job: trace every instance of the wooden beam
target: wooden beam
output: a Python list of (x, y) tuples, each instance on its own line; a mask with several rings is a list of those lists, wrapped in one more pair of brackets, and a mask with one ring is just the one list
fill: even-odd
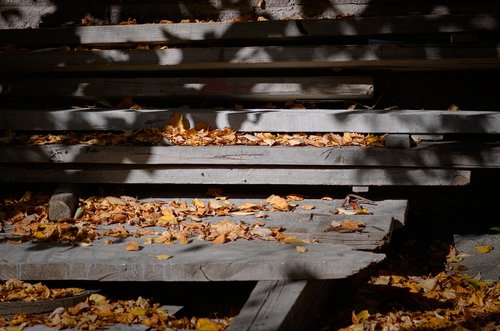
[(49, 219), (53, 221), (61, 219), (73, 218), (78, 205), (78, 190), (75, 185), (67, 184), (60, 184), (57, 188), (54, 193), (51, 197), (49, 201)]
[(247, 167), (183, 166), (175, 166), (121, 167), (117, 166), (101, 167), (96, 166), (76, 168), (48, 168), (37, 166), (36, 168), (17, 165), (0, 167), (0, 182), (51, 182), (130, 184), (207, 184), (214, 185), (218, 184), (269, 185), (326, 185), (371, 186), (393, 185), (398, 186), (414, 185), (431, 186), (445, 186), (468, 185), (470, 181), (470, 171), (454, 170), (419, 169), (403, 169), (399, 168), (377, 169), (355, 169), (295, 168), (262, 167), (254, 168)]
[(140, 97), (177, 98), (222, 98), (240, 100), (284, 101), (292, 99), (370, 99), (373, 94), (373, 83), (371, 77), (342, 77), (332, 76), (310, 77), (245, 77), (241, 77), (163, 78), (62, 78), (58, 79), (42, 78), (14, 78), (1, 82), (2, 89), (0, 95), (6, 97), (52, 97), (98, 99), (104, 97)]
[(303, 330), (313, 322), (322, 304), (331, 292), (329, 281), (313, 281), (299, 280), (297, 281), (262, 281), (258, 282), (247, 301), (228, 329), (228, 331), (273, 330)]
[(309, 46), (286, 45), (282, 46), (219, 47), (205, 48), (184, 48), (142, 51), (132, 50), (105, 50), (78, 52), (63, 50), (53, 50), (17, 53), (0, 53), (0, 72), (10, 73), (57, 72), (91, 72), (190, 70), (288, 68), (373, 68), (405, 70), (412, 69), (426, 70), (445, 69), (483, 68), (500, 67), (500, 46), (496, 45), (487, 46), (437, 45), (411, 46), (385, 45)]
[(219, 42), (229, 43), (234, 42), (240, 43), (262, 41), (269, 43), (274, 43), (291, 39), (314, 40), (320, 38), (331, 40), (336, 37), (383, 36), (388, 36), (392, 39), (394, 34), (402, 35), (407, 34), (479, 32), (498, 32), (499, 15), (493, 14), (481, 15), (418, 15), (379, 17), (354, 17), (347, 19), (330, 20), (326, 19), (257, 21), (249, 22), (221, 22), (166, 24), (147, 24), (92, 26), (78, 26), (62, 28), (18, 29), (5, 29), (0, 31), (0, 44), (15, 44), (22, 47), (36, 47), (41, 48), (55, 46), (72, 46), (77, 45), (92, 46), (107, 45), (158, 44), (179, 45), (196, 43)]
[(270, 147), (262, 146), (204, 146), (200, 147), (180, 146), (113, 146), (79, 145), (0, 146), (2, 157), (0, 163), (58, 163), (144, 165), (216, 165), (239, 166), (247, 165), (280, 166), (359, 167), (382, 167), (457, 168), (500, 168), (500, 142), (469, 142), (452, 141), (448, 142), (423, 142), (410, 149), (390, 149), (378, 147), (361, 147), (357, 146), (335, 147), (327, 147), (297, 146), (293, 147), (277, 146)]
[(1, 113), (0, 129), (27, 130), (137, 130), (149, 127), (162, 127), (169, 124), (171, 116), (176, 113), (182, 114), (192, 127), (199, 123), (204, 123), (215, 129), (230, 127), (237, 131), (252, 132), (340, 132), (426, 134), (437, 134), (456, 133), (500, 134), (500, 111), (481, 111), (467, 110), (454, 112), (445, 110), (354, 110), (356, 111), (333, 109), (255, 109), (233, 110), (201, 109), (144, 109), (140, 110), (120, 109), (104, 109), (82, 108), (80, 109), (34, 109), (30, 110), (16, 109), (3, 109)]

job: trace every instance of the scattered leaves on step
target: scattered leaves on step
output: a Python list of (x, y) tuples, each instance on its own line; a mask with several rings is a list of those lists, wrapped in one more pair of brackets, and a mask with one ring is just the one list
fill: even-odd
[[(134, 325), (142, 325), (149, 329), (160, 330), (171, 330), (175, 329), (192, 330), (213, 330), (222, 331), (227, 329), (233, 321), (233, 317), (211, 318), (199, 316), (176, 318), (157, 303), (152, 303), (147, 299), (140, 296), (136, 299), (122, 300), (114, 300), (100, 294), (94, 293), (74, 306), (66, 308), (62, 307), (56, 308), (52, 313), (31, 315), (26, 313), (20, 313), (8, 318), (0, 317), (0, 330), (22, 330), (27, 326), (42, 325), (57, 329), (69, 329), (88, 330), (105, 329), (110, 326), (117, 324)], [(39, 283), (33, 284), (17, 280), (9, 280), (4, 284), (0, 284), (0, 296), (20, 299), (9, 299), (9, 301), (19, 300), (30, 301), (53, 299), (81, 294), (85, 289), (65, 288), (49, 288)]]

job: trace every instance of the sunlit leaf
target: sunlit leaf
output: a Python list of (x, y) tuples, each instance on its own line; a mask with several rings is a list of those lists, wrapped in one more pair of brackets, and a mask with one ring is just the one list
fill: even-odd
[(481, 254), (485, 254), (490, 252), (495, 248), (491, 245), (479, 245), (475, 246), (476, 253), (477, 252)]
[(308, 251), (308, 248), (305, 246), (296, 246), (296, 251), (299, 253), (304, 253)]
[(158, 255), (157, 254), (156, 259), (161, 260), (166, 260), (172, 258), (172, 256), (171, 255), (161, 254), (163, 255)]
[(129, 242), (125, 245), (125, 250), (128, 251), (139, 251), (140, 249), (140, 247), (137, 242), (133, 241)]

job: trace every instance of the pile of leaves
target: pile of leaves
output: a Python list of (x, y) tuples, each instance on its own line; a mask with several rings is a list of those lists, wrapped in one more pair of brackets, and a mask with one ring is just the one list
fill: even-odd
[[(89, 295), (85, 300), (71, 307), (59, 307), (49, 314), (34, 315), (27, 313), (19, 313), (10, 318), (0, 317), (0, 328), (12, 331), (21, 331), (26, 327), (40, 324), (59, 329), (75, 328), (81, 330), (94, 330), (121, 323), (126, 325), (141, 324), (156, 330), (181, 329), (192, 330), (208, 330), (221, 331), (226, 329), (231, 323), (233, 318), (229, 317), (221, 318), (203, 318), (191, 317), (176, 318), (170, 314), (157, 303), (152, 303), (147, 299), (140, 297), (134, 300), (111, 300), (100, 294), (95, 293)], [(8, 296), (14, 298), (23, 297), (28, 301), (34, 301), (46, 298), (46, 293), (71, 293), (76, 290), (71, 288), (63, 289), (50, 289), (40, 284), (32, 284), (13, 279), (0, 286)]]
[(33, 284), (14, 279), (9, 279), (4, 284), (0, 284), (0, 302), (9, 301), (21, 301), (28, 302), (40, 300), (45, 300), (61, 298), (74, 296), (83, 293), (85, 289), (77, 288), (50, 288), (40, 283)]
[[(26, 192), (20, 199), (6, 198), (0, 202), (0, 224), (7, 229), (10, 235), (2, 240), (6, 243), (20, 243), (27, 240), (54, 241), (86, 246), (103, 236), (115, 238), (139, 237), (148, 236), (142, 244), (172, 244), (176, 242), (187, 245), (193, 239), (210, 241), (215, 244), (219, 244), (240, 239), (249, 240), (257, 239), (291, 243), (303, 243), (307, 241), (293, 236), (286, 236), (284, 227), (266, 227), (265, 219), (268, 215), (267, 212), (284, 212), (291, 211), (297, 207), (296, 201), (304, 198), (296, 195), (284, 197), (273, 195), (258, 203), (251, 202), (235, 205), (226, 197), (219, 196), (206, 202), (196, 198), (189, 202), (176, 200), (166, 201), (142, 201), (129, 196), (94, 196), (80, 200), (80, 205), (74, 218), (50, 221), (48, 217), (49, 196)], [(207, 217), (232, 215), (241, 216), (253, 216), (254, 222), (234, 222), (223, 219), (216, 222), (203, 221)], [(314, 206), (304, 204), (303, 209), (312, 209)], [(105, 238), (104, 243), (112, 244), (111, 239)], [(136, 250), (132, 245), (126, 250)]]
[(233, 128), (216, 129), (200, 126), (186, 129), (179, 125), (178, 127), (168, 125), (164, 129), (156, 128), (150, 128), (141, 130), (122, 132), (99, 132), (87, 133), (73, 132), (30, 134), (17, 133), (11, 130), (4, 131), (0, 136), (0, 144), (9, 145), (42, 145), (53, 144), (74, 145), (79, 144), (103, 146), (118, 145), (145, 145), (149, 146), (160, 145), (201, 146), (215, 145), (219, 146), (236, 145), (259, 146), (304, 146), (327, 147), (354, 146), (384, 146), (384, 135), (363, 134), (348, 132), (343, 133), (309, 134), (302, 133), (288, 134), (278, 134), (266, 132), (252, 133), (236, 132)]

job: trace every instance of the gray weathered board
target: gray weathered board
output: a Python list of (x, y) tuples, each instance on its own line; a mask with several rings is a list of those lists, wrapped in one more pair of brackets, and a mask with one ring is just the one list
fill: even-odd
[[(333, 239), (328, 243), (324, 238), (331, 234), (333, 238), (340, 235), (349, 235), (353, 243), (357, 241), (354, 235), (372, 243), (370, 248), (383, 246), (389, 239), (395, 220), (406, 217), (407, 201), (401, 200), (385, 200), (366, 206), (374, 215), (359, 215), (367, 226), (364, 232), (357, 234), (325, 232), (323, 227), (335, 219), (352, 219), (348, 216), (328, 214), (315, 215), (304, 211), (288, 213), (297, 217), (274, 219), (271, 214), (268, 219), (245, 217), (248, 223), (262, 221), (268, 225), (279, 224), (285, 228), (295, 227), (297, 233), (311, 236), (315, 233), (322, 238), (319, 243), (300, 244), (307, 247), (308, 251), (302, 254), (296, 251), (297, 244), (284, 244), (261, 240), (238, 240), (220, 245), (194, 239), (186, 245), (177, 244), (169, 245), (159, 244), (141, 245), (141, 251), (125, 251), (125, 244), (133, 240), (143, 243), (137, 238), (116, 239), (112, 245), (106, 245), (101, 237), (93, 246), (84, 247), (40, 242), (25, 242), (20, 244), (0, 243), (0, 279), (43, 280), (153, 281), (215, 281), (305, 279), (331, 279), (344, 278), (383, 260), (386, 255), (357, 250), (355, 245), (347, 245)], [(304, 200), (301, 204), (317, 203), (319, 211), (339, 206), (344, 201), (338, 200), (332, 202)], [(172, 255), (169, 260), (160, 260), (155, 257), (162, 254)], [(307, 220), (301, 220), (299, 216), (304, 216)], [(8, 228), (3, 236), (8, 236)], [(369, 233), (375, 234), (371, 239)]]
[(62, 49), (51, 49), (43, 51), (15, 53), (0, 53), (0, 72), (11, 73), (21, 72), (25, 73), (42, 72), (91, 72), (137, 71), (242, 69), (277, 68), (379, 68), (432, 70), (437, 69), (489, 68), (500, 66), (499, 45), (459, 45), (425, 45), (421, 46), (403, 45), (377, 45), (317, 46), (313, 45), (303, 46), (292, 45), (274, 46), (221, 47), (203, 48), (183, 48), (159, 50), (126, 50), (122, 49), (75, 52)]
[(138, 78), (32, 78), (16, 78), (0, 80), (0, 96), (7, 97), (52, 97), (75, 98), (130, 97), (193, 98), (199, 97), (210, 98), (225, 98), (249, 100), (278, 101), (286, 101), (292, 99), (370, 99), (373, 95), (373, 83), (371, 77), (350, 76), (288, 77), (200, 77)]
[(99, 45), (162, 44), (175, 45), (189, 43), (223, 41), (227, 43), (234, 42), (251, 42), (260, 41), (273, 42), (299, 38), (308, 40), (322, 38), (327, 38), (331, 41), (334, 37), (359, 36), (386, 36), (422, 33), (497, 32), (499, 16), (495, 14), (477, 15), (422, 15), (379, 17), (354, 17), (346, 19), (329, 20), (325, 19), (313, 20), (285, 20), (242, 22), (219, 22), (163, 24), (145, 24), (94, 26), (81, 26), (61, 28), (21, 29), (5, 29), (0, 32), (0, 44), (15, 44), (22, 47), (70, 46), (77, 45), (95, 46)]
[(389, 168), (352, 168), (346, 169), (334, 168), (301, 167), (239, 166), (205, 166), (201, 165), (185, 166), (126, 166), (112, 165), (108, 166), (90, 165), (71, 165), (64, 167), (19, 164), (13, 164), (0, 166), (0, 182), (64, 183), (150, 184), (252, 185), (313, 185), (346, 186), (458, 186), (470, 184), (471, 176), (470, 170), (437, 169)]
[[(383, 0), (374, 2), (373, 0), (331, 0), (318, 2), (318, 0), (265, 0), (232, 1), (208, 0), (204, 1), (192, 0), (167, 1), (163, 0), (147, 0), (139, 2), (132, 1), (110, 0), (105, 2), (90, 3), (84, 0), (75, 0), (68, 4), (63, 1), (33, 0), (11, 0), (1, 2), (0, 8), (4, 13), (0, 18), (0, 28), (4, 29), (15, 28), (37, 28), (45, 26), (61, 26), (61, 24), (79, 24), (87, 13), (98, 24), (114, 24), (134, 18), (140, 23), (158, 22), (165, 19), (176, 21), (187, 18), (196, 19), (229, 20), (248, 15), (259, 15), (273, 19), (280, 19), (287, 20), (300, 17), (309, 18), (329, 18), (333, 19), (350, 15), (363, 16), (382, 16), (386, 19), (396, 15), (433, 15), (448, 16), (452, 13), (465, 13), (470, 15), (471, 19), (477, 15), (498, 15), (500, 10), (494, 1), (443, 1), (438, 4), (426, 1), (417, 4), (413, 1), (398, 1), (396, 6), (394, 0)], [(439, 25), (440, 21), (451, 24), (451, 28), (470, 28), (467, 21), (455, 20), (455, 26), (452, 21), (437, 17), (437, 21), (430, 20), (429, 24)], [(418, 19), (412, 19), (417, 26), (425, 25), (423, 19), (419, 24)]]
[(169, 124), (172, 115), (178, 113), (183, 115), (191, 127), (202, 122), (214, 129), (232, 128), (238, 131), (257, 132), (336, 132), (385, 133), (426, 134), (468, 133), (489, 134), (500, 134), (500, 111), (478, 111), (470, 110), (458, 111), (436, 110), (379, 110), (313, 109), (246, 109), (242, 110), (198, 109), (182, 109), (178, 108), (133, 110), (129, 109), (100, 109), (90, 108), (68, 109), (50, 109), (0, 109), (0, 129), (29, 130), (137, 130), (149, 127), (162, 127)]
[(60, 145), (18, 146), (0, 145), (1, 155), (0, 164), (18, 163), (93, 164), (150, 165), (184, 165), (271, 166), (366, 167), (386, 167), (391, 166), (404, 167), (435, 168), (500, 168), (500, 141), (479, 143), (454, 141), (447, 142), (422, 142), (408, 149), (400, 148), (347, 146), (343, 147), (281, 146), (202, 146), (198, 147), (184, 146), (108, 146), (86, 145)]
[(330, 294), (331, 290), (329, 281), (299, 280), (283, 280), (281, 281), (262, 281), (258, 282), (247, 301), (228, 329), (228, 331), (255, 331), (284, 330), (288, 331), (295, 330), (306, 330), (310, 324), (314, 322), (317, 313), (323, 303)]

